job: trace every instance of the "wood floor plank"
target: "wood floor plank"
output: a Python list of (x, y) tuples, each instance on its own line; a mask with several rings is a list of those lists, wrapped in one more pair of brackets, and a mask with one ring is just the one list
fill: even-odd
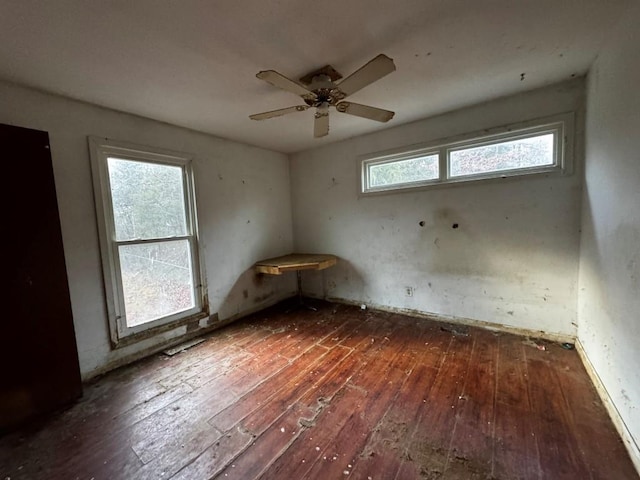
[[(365, 364), (361, 356), (357, 350), (348, 349), (352, 353), (347, 357), (303, 394), (290, 408), (299, 417), (299, 421), (304, 427), (309, 428), (315, 425), (316, 420), (319, 414), (341, 393), (353, 374), (363, 368)], [(246, 424), (247, 428), (258, 430), (260, 426), (248, 421)], [(347, 348), (339, 346), (335, 348)]]
[(341, 326), (340, 322), (329, 322), (320, 317), (314, 321), (302, 326), (296, 327), (292, 336), (292, 341), (289, 345), (281, 347), (278, 353), (285, 358), (291, 360), (299, 356), (301, 352), (308, 348), (310, 344), (317, 344), (326, 348), (330, 348), (321, 344), (322, 340), (333, 335)]
[[(357, 462), (352, 471), (352, 478), (395, 478), (403, 459), (407, 457), (408, 438), (417, 420), (422, 413), (421, 405), (426, 403), (425, 398), (433, 383), (438, 372), (437, 368), (418, 363), (411, 372), (405, 384), (389, 410), (374, 429)], [(412, 404), (414, 408), (405, 408)]]
[(419, 346), (421, 350), (420, 354), (417, 359), (420, 364), (438, 369), (441, 365), (445, 354), (449, 349), (453, 338), (450, 332), (445, 331), (435, 322), (430, 322), (425, 325), (425, 330)]
[[(216, 442), (205, 449), (201, 453), (198, 451), (190, 452), (194, 459), (189, 459), (174, 476), (170, 477), (173, 480), (211, 479), (219, 475), (223, 470), (229, 466), (235, 470), (235, 463), (232, 462), (244, 451), (254, 443), (254, 436), (238, 428), (234, 428), (220, 437)], [(148, 478), (159, 478), (157, 476)]]
[(496, 406), (496, 414), (494, 438), (494, 462), (493, 475), (498, 479), (533, 480), (542, 478), (541, 473), (538, 450), (532, 421), (530, 417), (530, 412), (508, 404), (499, 402)]
[(146, 389), (151, 384), (157, 383), (161, 379), (201, 361), (215, 354), (219, 349), (229, 345), (230, 338), (226, 331), (207, 337), (207, 341), (173, 356), (167, 356), (161, 353), (154, 355), (132, 365), (110, 372), (109, 375), (90, 382), (90, 385), (100, 388), (102, 393), (109, 392), (110, 397), (117, 390), (121, 388), (132, 389), (139, 391)]
[[(635, 472), (632, 466), (627, 462), (619, 462), (615, 459), (625, 456), (626, 451), (624, 445), (608, 416), (605, 408), (599, 398), (596, 390), (589, 380), (587, 373), (578, 356), (572, 352), (563, 350), (558, 346), (553, 346), (555, 355), (558, 361), (553, 364), (565, 402), (565, 410), (569, 418), (569, 429), (576, 440), (577, 448), (583, 459), (588, 465), (589, 473), (593, 479), (606, 479), (610, 478), (623, 479), (635, 478)], [(599, 462), (589, 462), (594, 458), (598, 458)], [(594, 442), (597, 437), (598, 441)]]
[(433, 385), (426, 399), (427, 408), (423, 416), (418, 420), (409, 444), (408, 453), (401, 466), (396, 478), (401, 479), (408, 479), (432, 476), (436, 478), (443, 475), (449, 454), (450, 445), (465, 379), (469, 365), (474, 340), (469, 336), (457, 336), (452, 334), (451, 344), (443, 359), (443, 363), (439, 370)]
[[(289, 386), (288, 390), (295, 386), (296, 381), (301, 382), (301, 377), (308, 375), (308, 371), (318, 367), (320, 360), (324, 361), (328, 351), (325, 347), (315, 345), (299, 356), (294, 363), (287, 366), (270, 377), (268, 382), (264, 382), (243, 396), (239, 398), (226, 408), (208, 420), (208, 423), (222, 431), (227, 431), (252, 412), (268, 402)], [(329, 362), (337, 360), (336, 355), (332, 354), (325, 360)]]
[[(258, 478), (285, 452), (289, 451), (290, 445), (294, 444), (306, 427), (300, 424), (300, 418), (295, 410), (288, 410), (286, 414), (280, 417), (277, 422), (254, 441), (242, 456), (238, 457), (218, 474), (218, 478), (225, 478), (247, 480)], [(298, 456), (304, 456), (304, 452), (296, 449)], [(278, 477), (282, 478), (303, 478), (301, 477)], [(304, 463), (305, 458), (298, 460)], [(266, 474), (263, 478), (270, 478)]]
[(474, 345), (470, 360), (472, 367), (468, 368), (463, 390), (459, 398), (456, 420), (444, 477), (453, 479), (465, 478), (466, 474), (472, 474), (480, 478), (492, 476), (493, 464), (496, 386), (496, 375), (498, 348), (498, 343), (494, 335), (488, 331), (475, 331), (473, 335)]
[(98, 450), (81, 446), (70, 455), (71, 451), (63, 446), (52, 443), (32, 450), (26, 457), (13, 457), (0, 462), (0, 475), (4, 478), (8, 477), (15, 480), (82, 478), (106, 479), (115, 478), (132, 478), (134, 473), (141, 467), (142, 463), (130, 447), (126, 443), (114, 441), (107, 443), (105, 449)]
[(184, 382), (205, 371), (209, 372), (214, 368), (221, 372), (252, 355), (250, 353), (233, 345), (230, 345), (223, 348), (202, 360), (192, 364), (176, 372), (174, 372), (158, 380), (157, 383), (163, 387), (169, 389)]
[[(321, 451), (326, 449), (326, 445), (331, 445), (337, 433), (351, 418), (354, 412), (359, 412), (365, 401), (366, 393), (361, 389), (350, 387), (345, 387), (337, 393), (326, 407), (318, 410), (317, 415), (306, 419), (308, 423), (301, 422), (312, 427), (305, 427), (291, 442), (292, 448), (285, 449), (281, 447), (272, 457), (272, 461), (262, 473), (261, 478), (266, 479), (299, 478), (310, 478), (305, 476), (312, 464), (319, 456)], [(323, 454), (323, 461), (330, 462), (337, 462), (346, 465), (345, 460), (338, 452), (334, 452), (328, 456)], [(268, 445), (279, 424), (275, 428), (268, 431), (259, 440)], [(301, 416), (298, 409), (294, 408), (286, 417), (292, 417), (299, 425)], [(315, 425), (323, 425), (323, 429), (315, 429)]]
[[(175, 438), (187, 437), (195, 425), (205, 424), (213, 430), (211, 426), (207, 424), (207, 420), (230, 405), (240, 396), (266, 380), (286, 366), (289, 362), (279, 357), (273, 357), (267, 362), (263, 362), (261, 372), (263, 376), (258, 376), (253, 372), (248, 372), (240, 368), (234, 369), (227, 374), (220, 376), (214, 385), (198, 389), (192, 394), (169, 405), (153, 415), (131, 427), (129, 436), (132, 447), (141, 459), (146, 463), (159, 454), (162, 449), (174, 443)], [(252, 357), (248, 363), (252, 368), (256, 368)]]
[(222, 389), (226, 389), (237, 397), (241, 395), (267, 380), (272, 375), (276, 373), (291, 363), (287, 360), (277, 354), (273, 355), (270, 354), (251, 357), (245, 362), (240, 363), (233, 369), (223, 375), (217, 377), (211, 382), (206, 383), (199, 388), (205, 389), (214, 389), (219, 392)]
[[(343, 360), (347, 358), (351, 351), (342, 347), (336, 347), (324, 360), (321, 364), (308, 373), (315, 376), (313, 384), (295, 379), (290, 380), (294, 385), (292, 389), (280, 396), (273, 402), (264, 402), (244, 418), (241, 426), (236, 427), (235, 422), (229, 422), (224, 426), (214, 423), (218, 417), (228, 418), (236, 413), (235, 404), (231, 405), (232, 411), (225, 410), (210, 421), (219, 429), (228, 427), (222, 441), (222, 447), (219, 442), (208, 448), (190, 465), (177, 478), (202, 478), (203, 472), (207, 475), (213, 475), (221, 470), (225, 466), (221, 463), (224, 458), (230, 459), (234, 458), (257, 437), (278, 422), (281, 416), (287, 413), (289, 404), (294, 402), (304, 393), (317, 388), (317, 384), (324, 381), (327, 373), (336, 370), (344, 374), (344, 367), (340, 369)], [(230, 447), (223, 442), (229, 437), (233, 439), (242, 436), (250, 441), (230, 442)], [(353, 367), (350, 363), (346, 368)], [(236, 418), (236, 423), (241, 418)]]
[[(307, 474), (307, 478), (320, 478), (323, 474), (328, 478), (340, 478), (340, 475), (350, 475), (352, 470), (359, 462), (365, 447), (375, 427), (397, 397), (406, 382), (413, 363), (411, 356), (400, 353), (386, 370), (383, 379), (383, 385), (375, 384), (367, 387), (367, 395), (360, 407), (360, 412), (354, 412), (350, 420), (342, 428), (331, 442), (317, 457), (312, 467)], [(324, 457), (332, 454), (340, 457), (346, 462), (346, 466), (337, 462), (325, 462)]]
[(496, 402), (512, 406), (527, 412), (530, 408), (529, 397), (527, 387), (526, 366), (523, 348), (529, 348), (522, 343), (522, 339), (513, 335), (503, 334), (498, 337), (499, 361), (498, 370), (496, 374), (497, 390)]
[(532, 409), (531, 416), (540, 457), (540, 464), (543, 478), (553, 477), (559, 479), (591, 478), (578, 449), (575, 438), (569, 430), (569, 418), (566, 411), (566, 405), (561, 394), (560, 385), (548, 358), (549, 352), (530, 349), (525, 351), (527, 366), (527, 372), (530, 384), (529, 392)]
[(333, 331), (332, 334), (327, 336), (318, 342), (320, 344), (327, 347), (332, 347), (340, 344), (357, 332), (362, 325), (363, 319), (359, 316), (351, 314), (352, 315), (344, 315), (345, 319), (336, 330)]
[[(297, 382), (295, 386), (285, 394), (257, 409), (242, 420), (242, 428), (256, 435), (261, 434), (275, 422), (285, 412), (293, 405), (298, 405), (297, 411), (303, 411), (300, 407), (304, 404), (304, 398), (315, 398), (317, 408), (322, 407), (331, 400), (338, 390), (344, 386), (345, 372), (354, 366), (353, 358), (348, 358), (351, 352), (337, 346), (332, 352), (332, 357), (327, 357), (328, 362), (324, 363), (309, 374), (316, 377), (310, 381), (315, 383)], [(303, 426), (310, 427), (310, 423), (305, 422), (305, 418), (300, 417), (300, 422)], [(316, 412), (312, 412), (311, 416), (316, 417)], [(334, 383), (335, 379), (339, 381)]]
[(478, 480), (537, 479), (611, 479), (630, 480), (639, 478), (575, 350), (565, 350), (559, 344), (488, 331), (349, 306), (318, 302), (319, 311), (289, 310), (283, 305), (265, 310), (208, 335), (204, 342), (172, 357), (158, 354), (87, 383), (84, 397), (71, 408), (0, 437), (0, 477), (13, 480), (76, 479), (163, 479), (186, 480), (242, 478), (325, 480), (329, 478)]
[(374, 317), (371, 313), (363, 314), (360, 312), (351, 313), (360, 323), (358, 327), (348, 333), (340, 340), (339, 345), (358, 350), (364, 353), (371, 349), (377, 349), (380, 345), (384, 338), (389, 336), (398, 326), (389, 320), (390, 315), (386, 314), (378, 318)]
[(242, 331), (237, 331), (233, 340), (233, 346), (242, 349), (247, 349), (247, 347), (260, 342), (264, 340), (269, 336), (273, 334), (272, 330), (265, 328), (258, 328), (250, 329), (246, 326), (245, 329), (246, 335), (241, 335)]
[[(401, 330), (395, 330), (391, 337), (385, 337), (366, 366), (366, 370), (362, 370), (352, 377), (348, 384), (359, 390), (363, 396), (355, 410), (340, 411), (341, 399), (331, 405), (336, 411), (331, 419), (333, 425), (330, 434), (326, 431), (318, 432), (313, 428), (302, 433), (295, 443), (301, 445), (316, 444), (313, 449), (307, 449), (304, 460), (291, 459), (288, 451), (284, 452), (265, 474), (266, 478), (316, 478), (321, 474), (329, 478), (335, 478), (351, 470), (372, 429), (389, 407), (389, 403), (398, 394), (400, 386), (404, 383), (412, 365), (412, 357), (402, 350), (408, 341)], [(328, 414), (329, 410), (324, 410), (318, 419)]]

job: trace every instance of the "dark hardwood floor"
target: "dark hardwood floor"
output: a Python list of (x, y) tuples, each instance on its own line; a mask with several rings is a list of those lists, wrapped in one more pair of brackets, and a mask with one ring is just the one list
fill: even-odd
[(52, 417), (0, 438), (0, 479), (157, 479), (192, 480), (213, 478), (262, 479), (632, 479), (639, 478), (575, 351), (544, 341), (544, 352), (519, 336), (466, 327), (448, 328), (440, 323), (341, 305), (321, 304), (318, 312), (302, 310), (286, 313), (280, 305), (213, 333), (205, 342), (170, 358), (161, 354), (113, 372), (86, 385), (84, 398), (71, 408)]

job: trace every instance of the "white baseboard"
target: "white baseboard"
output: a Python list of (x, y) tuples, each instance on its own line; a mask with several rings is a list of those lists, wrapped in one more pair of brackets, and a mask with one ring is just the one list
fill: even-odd
[(633, 437), (626, 424), (589, 358), (581, 342), (577, 338), (576, 343), (576, 348), (584, 366), (602, 401), (612, 421), (626, 448), (637, 471), (640, 476), (640, 448)]

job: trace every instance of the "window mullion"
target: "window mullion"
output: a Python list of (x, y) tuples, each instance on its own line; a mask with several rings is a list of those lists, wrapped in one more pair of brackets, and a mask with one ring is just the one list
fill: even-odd
[(113, 241), (119, 246), (144, 244), (168, 242), (182, 240), (187, 240), (191, 239), (192, 235), (188, 234), (189, 235), (178, 236), (164, 237), (145, 239), (137, 239), (117, 241), (117, 240)]
[(447, 148), (443, 147), (438, 150), (439, 162), (439, 182), (445, 182), (449, 179), (448, 164), (448, 153)]

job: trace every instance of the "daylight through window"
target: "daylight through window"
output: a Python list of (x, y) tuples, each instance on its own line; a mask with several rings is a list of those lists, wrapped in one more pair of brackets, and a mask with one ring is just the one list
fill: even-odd
[(195, 229), (195, 213), (190, 165), (188, 157), (120, 146), (114, 143), (92, 139), (92, 163), (97, 207), (102, 218), (101, 239), (110, 318), (114, 321), (113, 329), (117, 339), (197, 313), (201, 310), (200, 286)]
[(374, 193), (474, 180), (511, 177), (535, 173), (554, 172), (567, 173), (570, 167), (569, 156), (564, 148), (572, 134), (572, 115), (566, 114), (551, 120), (532, 122), (528, 125), (519, 127), (504, 127), (501, 132), (459, 138), (452, 142), (444, 141), (408, 149), (367, 156), (361, 160), (362, 174), (361, 193)]
[(372, 163), (369, 167), (368, 171), (370, 184), (373, 188), (394, 185), (399, 185), (417, 183), (438, 179), (439, 175), (438, 154), (419, 154), (413, 158), (411, 158), (389, 161), (389, 160), (379, 163)]

